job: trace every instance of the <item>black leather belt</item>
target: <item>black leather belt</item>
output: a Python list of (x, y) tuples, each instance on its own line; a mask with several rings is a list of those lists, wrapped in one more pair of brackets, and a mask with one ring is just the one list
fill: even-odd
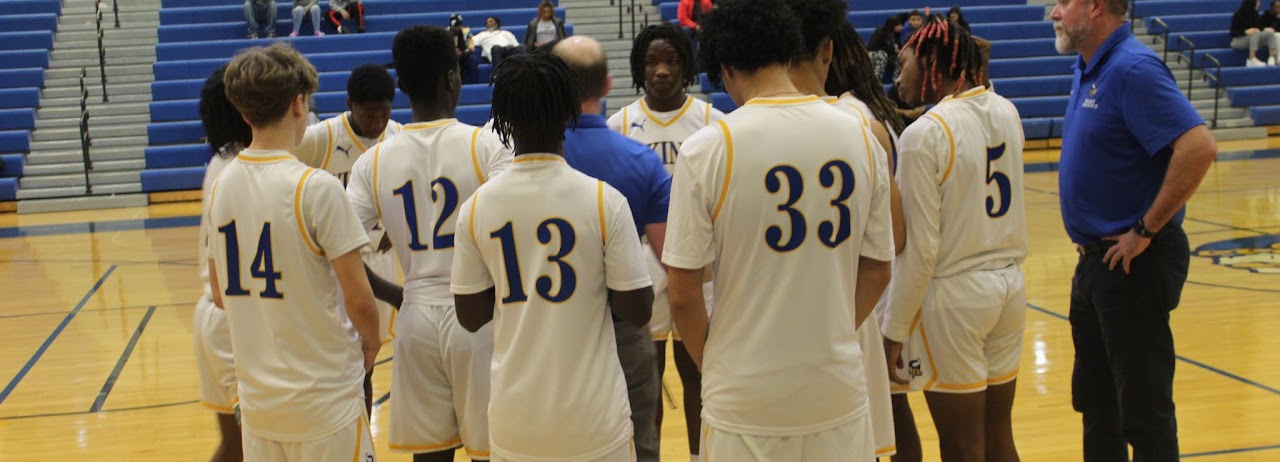
[(1080, 255), (1088, 256), (1088, 255), (1105, 253), (1107, 249), (1115, 245), (1116, 241), (1100, 241), (1095, 243), (1084, 245), (1077, 245), (1077, 250)]

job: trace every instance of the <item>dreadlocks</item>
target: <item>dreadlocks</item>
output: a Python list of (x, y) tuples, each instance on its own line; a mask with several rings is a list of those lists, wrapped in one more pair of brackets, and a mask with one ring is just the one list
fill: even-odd
[(666, 23), (647, 26), (641, 30), (634, 40), (630, 56), (630, 69), (634, 88), (638, 93), (645, 89), (645, 58), (651, 43), (656, 40), (664, 41), (677, 51), (683, 70), (683, 89), (697, 83), (697, 65), (691, 42), (686, 34), (677, 25)]
[(926, 24), (921, 27), (902, 48), (913, 49), (923, 74), (922, 78), (921, 101), (928, 101), (927, 96), (931, 90), (941, 96), (946, 90), (941, 87), (944, 79), (956, 80), (956, 88), (950, 89), (948, 93), (956, 93), (963, 84), (969, 83), (975, 86), (983, 86), (986, 79), (983, 70), (983, 56), (972, 35), (940, 14), (935, 14), (930, 16)]
[(584, 93), (578, 78), (562, 59), (550, 53), (532, 53), (513, 56), (504, 60), (494, 71), (492, 82), (493, 87), (492, 108), (494, 119), (494, 128), (505, 147), (511, 147), (514, 139), (517, 153), (555, 151), (562, 145), (567, 125), (581, 114), (581, 103)]
[(906, 128), (901, 116), (896, 110), (896, 104), (889, 98), (875, 73), (868, 50), (854, 27), (846, 20), (832, 37), (834, 50), (831, 68), (824, 89), (829, 95), (838, 96), (849, 91), (853, 96), (867, 104), (876, 119), (886, 124), (893, 133), (900, 133)]
[(235, 152), (222, 149), (233, 143), (237, 143), (239, 148), (247, 147), (252, 141), (252, 131), (241, 114), (232, 104), (225, 94), (225, 85), (223, 79), (227, 66), (223, 65), (215, 70), (208, 78), (202, 87), (199, 105), (199, 112), (206, 134), (208, 143), (216, 155), (227, 155)]

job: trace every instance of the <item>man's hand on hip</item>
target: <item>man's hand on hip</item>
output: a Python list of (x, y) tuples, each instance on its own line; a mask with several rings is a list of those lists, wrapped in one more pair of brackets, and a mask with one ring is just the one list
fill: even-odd
[(1121, 235), (1112, 236), (1103, 238), (1103, 240), (1116, 242), (1116, 244), (1109, 248), (1103, 258), (1103, 262), (1109, 265), (1110, 270), (1115, 270), (1117, 265), (1120, 264), (1126, 274), (1130, 274), (1130, 268), (1131, 262), (1145, 251), (1151, 243), (1151, 238), (1141, 236), (1135, 231), (1131, 230)]

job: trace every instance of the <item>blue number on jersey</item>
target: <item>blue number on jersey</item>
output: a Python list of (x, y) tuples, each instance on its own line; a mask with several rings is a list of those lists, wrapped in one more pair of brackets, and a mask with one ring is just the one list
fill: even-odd
[(987, 149), (987, 185), (995, 181), (999, 194), (999, 208), (996, 207), (996, 198), (989, 196), (986, 199), (986, 209), (990, 218), (998, 218), (1004, 216), (1009, 211), (1012, 193), (1010, 180), (1006, 174), (992, 169), (992, 162), (1002, 158), (1006, 149), (1006, 144), (1003, 143), (996, 147)]
[[(444, 200), (442, 213), (438, 218), (433, 229), (432, 243), (437, 250), (452, 248), (454, 244), (454, 236), (451, 232), (443, 235), (439, 234), (444, 224), (456, 211), (459, 195), (456, 187), (450, 179), (441, 177), (431, 182), (431, 195), (433, 204)], [(410, 235), (410, 249), (414, 251), (429, 250), (428, 246), (421, 243), (417, 217), (416, 201), (413, 189), (413, 181), (409, 180), (400, 187), (392, 191), (394, 195), (401, 195), (406, 221)], [(437, 187), (443, 191), (439, 195), (436, 191)]]
[[(772, 249), (779, 252), (786, 252), (797, 249), (804, 242), (807, 232), (806, 217), (793, 206), (802, 198), (804, 185), (801, 174), (794, 166), (780, 165), (772, 168), (766, 173), (765, 186), (768, 192), (776, 194), (782, 190), (781, 178), (785, 178), (787, 182), (788, 196), (786, 202), (777, 206), (777, 210), (788, 214), (790, 225), (790, 237), (786, 242), (782, 242), (783, 231), (781, 226), (774, 225), (767, 228), (765, 234), (765, 242)], [(856, 182), (852, 167), (846, 162), (839, 160), (833, 160), (823, 165), (819, 172), (819, 183), (825, 188), (830, 189), (838, 186), (837, 196), (828, 203), (836, 209), (838, 217), (837, 222), (825, 221), (820, 222), (818, 229), (819, 240), (828, 247), (835, 248), (848, 239), (851, 234), (851, 211), (847, 203), (855, 190)], [(838, 171), (839, 179), (835, 178)]]
[[(271, 223), (264, 223), (260, 236), (256, 253), (250, 269), (251, 277), (265, 280), (265, 288), (259, 295), (265, 298), (283, 299), (283, 294), (277, 289), (277, 281), (283, 278), (282, 273), (274, 270), (273, 257), (271, 238)], [(243, 288), (241, 281), (238, 238), (236, 230), (236, 223), (234, 220), (218, 229), (219, 233), (224, 234), (226, 241), (227, 265), (227, 288), (223, 293), (228, 296), (241, 296), (250, 295), (249, 291)]]
[(780, 165), (774, 167), (767, 172), (765, 182), (766, 189), (771, 193), (777, 194), (782, 187), (779, 175), (787, 179), (788, 187), (788, 198), (786, 202), (777, 206), (777, 210), (788, 214), (790, 225), (789, 238), (786, 242), (782, 242), (783, 229), (779, 226), (769, 226), (766, 230), (764, 242), (777, 252), (786, 252), (798, 248), (805, 238), (806, 228), (806, 219), (798, 210), (792, 208), (803, 195), (803, 181), (800, 173), (794, 166)]
[[(542, 244), (548, 245), (552, 242), (551, 228), (555, 227), (560, 237), (560, 243), (555, 254), (547, 257), (547, 261), (558, 266), (561, 281), (559, 291), (554, 294), (550, 293), (554, 284), (550, 276), (539, 276), (535, 283), (535, 288), (539, 296), (553, 303), (559, 303), (568, 300), (576, 290), (576, 273), (572, 266), (563, 260), (571, 253), (576, 243), (576, 233), (571, 224), (561, 218), (552, 218), (542, 222), (537, 228), (537, 238)], [(502, 303), (525, 302), (528, 298), (524, 289), (515, 242), (513, 223), (508, 221), (505, 225), (491, 233), (489, 237), (500, 240), (509, 291), (508, 295), (502, 299)]]

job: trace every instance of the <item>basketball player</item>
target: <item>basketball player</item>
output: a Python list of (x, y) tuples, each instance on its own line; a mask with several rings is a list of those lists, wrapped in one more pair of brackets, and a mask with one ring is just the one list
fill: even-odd
[[(896, 109), (896, 105), (888, 96), (876, 76), (865, 45), (854, 27), (843, 20), (832, 39), (833, 51), (830, 69), (825, 85), (827, 95), (840, 95), (841, 108), (856, 108), (870, 120), (878, 121), (887, 130), (889, 145), (883, 145), (888, 155), (890, 173), (896, 172), (898, 137), (905, 125)], [(910, 364), (921, 360), (923, 345), (917, 336), (909, 336), (910, 341), (904, 344), (901, 364), (895, 366), (900, 376), (909, 380), (909, 384), (889, 383), (893, 421), (894, 453), (891, 457), (892, 462), (918, 462), (922, 461), (921, 444), (907, 395), (910, 391), (918, 391), (924, 383), (920, 380), (912, 380)], [(901, 199), (896, 180), (890, 178), (894, 224), (895, 250), (900, 255), (906, 244), (905, 222), (902, 213)], [(888, 297), (886, 292), (877, 304), (874, 315), (883, 319)], [(874, 342), (882, 343), (878, 322), (872, 322), (874, 333), (862, 330), (875, 338)], [(883, 345), (868, 346), (864, 337), (864, 347), (883, 353)], [(877, 427), (877, 437), (882, 439), (881, 427)], [(883, 449), (882, 441), (877, 441), (878, 448)]]
[(649, 321), (653, 294), (633, 219), (623, 195), (605, 183), (574, 170), (560, 156), (565, 128), (580, 114), (583, 89), (564, 61), (547, 52), (510, 56), (496, 69), (493, 102), (496, 129), (504, 144), (514, 140), (516, 159), (508, 171), (482, 186), (459, 208), (451, 288), (457, 301), (458, 322), (472, 332), (493, 321), (494, 342), (490, 415), (493, 460), (585, 460), (605, 462), (633, 462), (635, 455), (625, 379), (618, 359), (611, 313), (640, 328)]
[(252, 128), (252, 143), (229, 164), (212, 186), (206, 212), (211, 287), (215, 303), (227, 310), (238, 382), (245, 459), (253, 461), (373, 461), (375, 457), (361, 387), (362, 376), (371, 368), (379, 350), (378, 314), (359, 253), (369, 240), (336, 178), (307, 167), (289, 153), (301, 139), (306, 128), (307, 96), (317, 88), (316, 68), (289, 46), (279, 43), (266, 48), (253, 48), (234, 57), (225, 72), (226, 94)]
[[(668, 236), (662, 261), (670, 267), (668, 290), (672, 314), (691, 356), (703, 371), (703, 454), (718, 460), (776, 460), (799, 461), (868, 460), (875, 458), (863, 357), (856, 332), (887, 284), (893, 250), (887, 168), (874, 147), (874, 137), (855, 119), (816, 97), (801, 94), (789, 79), (787, 67), (802, 47), (801, 25), (783, 0), (724, 0), (702, 19), (702, 59), (712, 80), (721, 82), (740, 109), (684, 141), (675, 171)], [(704, 268), (713, 264), (717, 311), (709, 322), (702, 293)]]
[[(608, 123), (609, 128), (646, 145), (658, 155), (668, 173), (672, 173), (682, 142), (698, 130), (723, 118), (724, 114), (706, 102), (687, 94), (685, 88), (697, 82), (695, 55), (689, 38), (680, 28), (672, 24), (647, 26), (635, 38), (630, 56), (631, 72), (635, 88), (646, 95), (610, 117)], [(668, 336), (673, 339), (672, 349), (677, 371), (683, 386), (683, 403), (691, 460), (700, 461), (698, 432), (701, 427), (701, 376), (672, 325), (666, 290), (666, 271), (653, 248), (647, 240), (643, 243), (655, 294), (653, 316), (648, 326), (655, 344), (655, 358), (659, 381), (665, 371)], [(663, 415), (663, 401), (659, 399), (656, 414), (656, 426), (660, 434)], [(708, 311), (712, 310), (711, 296), (712, 288), (709, 281), (704, 289)]]
[(907, 247), (895, 266), (883, 328), (888, 364), (897, 363), (902, 343), (917, 317), (927, 359), (922, 365), (925, 395), (939, 435), (942, 461), (1018, 461), (1011, 428), (1011, 415), (1025, 320), (1025, 284), (1020, 265), (1028, 251), (1022, 187), (1024, 141), (1019, 114), (1011, 102), (984, 87), (981, 52), (968, 33), (940, 15), (933, 15), (903, 48), (899, 58), (902, 70), (897, 82), (903, 99), (915, 105), (936, 105), (903, 133), (899, 172), (908, 230)]
[[(302, 142), (293, 152), (300, 160), (311, 167), (322, 169), (339, 178), (345, 187), (354, 164), (369, 148), (399, 132), (402, 125), (390, 119), (395, 92), (395, 82), (383, 65), (366, 64), (353, 69), (347, 83), (347, 111), (308, 127)], [(388, 298), (384, 293), (389, 282), (397, 280), (395, 255), (389, 252), (383, 240), (384, 232), (381, 227), (376, 227), (369, 233), (370, 245), (361, 251), (370, 279), (370, 283), (378, 299), (381, 341), (385, 344), (394, 338), (398, 305), (381, 300)], [(367, 411), (372, 412), (372, 370), (366, 377), (364, 382)], [(399, 295), (400, 291), (392, 289), (391, 293)]]
[[(836, 108), (854, 117), (860, 123), (858, 129), (866, 129), (876, 136), (877, 142), (872, 148), (878, 161), (885, 162), (887, 172), (893, 171), (892, 158), (886, 153), (893, 148), (889, 135), (883, 124), (871, 116), (863, 107), (827, 94), (825, 89), (834, 51), (834, 37), (842, 24), (848, 24), (846, 17), (848, 5), (847, 0), (787, 0), (802, 25), (803, 45), (798, 55), (792, 59), (789, 71), (791, 81), (801, 93), (814, 95)], [(883, 360), (883, 347), (877, 315), (873, 310), (858, 331), (859, 344), (863, 351), (871, 421), (875, 446), (875, 457), (890, 457), (896, 452), (889, 380)], [(895, 243), (901, 241), (895, 237), (901, 228), (901, 209), (896, 197), (893, 182), (889, 180), (891, 207), (893, 211)]]
[[(234, 414), (234, 407), (237, 401), (235, 368), (230, 334), (225, 312), (214, 305), (209, 279), (208, 265), (201, 265), (201, 277), (204, 291), (195, 308), (192, 327), (197, 368), (200, 378), (200, 394), (202, 404), (216, 412), (222, 440), (213, 457), (213, 462), (237, 462), (243, 459), (240, 430)], [(252, 133), (242, 116), (226, 97), (223, 77), (226, 67), (222, 66), (212, 73), (202, 88), (199, 109), (208, 142), (214, 153), (206, 169), (202, 187), (202, 198), (207, 204), (213, 182), (237, 154), (252, 142)], [(202, 215), (200, 231), (201, 261), (207, 261), (207, 219)]]
[(347, 193), (365, 227), (370, 229), (382, 221), (406, 275), (405, 304), (396, 326), (398, 334), (395, 340), (397, 360), (393, 363), (391, 424), (389, 446), (393, 451), (414, 453), (414, 461), (453, 461), (456, 448), (463, 447), (472, 460), (488, 460), (490, 452), (487, 419), (492, 332), (486, 330), (473, 334), (458, 327), (449, 283), (455, 237), (453, 231), (459, 203), (510, 163), (511, 158), (479, 141), (481, 129), (453, 119), (462, 87), (456, 49), (446, 28), (416, 25), (397, 33), (392, 50), (402, 92), (410, 97), (414, 123), (405, 126), (398, 135), (373, 147), (355, 166)]

